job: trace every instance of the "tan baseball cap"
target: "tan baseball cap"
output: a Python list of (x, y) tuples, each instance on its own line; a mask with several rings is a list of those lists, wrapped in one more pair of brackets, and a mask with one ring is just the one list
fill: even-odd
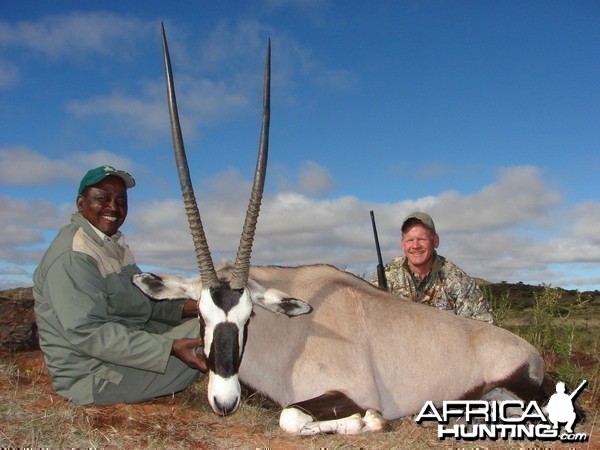
[(427, 214), (423, 212), (416, 211), (411, 213), (406, 216), (402, 223), (402, 231), (405, 232), (405, 227), (407, 223), (417, 221), (421, 223), (431, 230), (433, 233), (437, 234), (436, 232), (435, 225), (431, 217)]

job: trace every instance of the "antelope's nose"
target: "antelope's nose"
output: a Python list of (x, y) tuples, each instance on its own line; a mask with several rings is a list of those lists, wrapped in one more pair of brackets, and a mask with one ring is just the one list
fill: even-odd
[(221, 377), (211, 372), (210, 375), (208, 389), (208, 397), (209, 403), (214, 413), (223, 416), (231, 414), (237, 410), (241, 399), (241, 387), (237, 375), (232, 377)]
[(221, 402), (217, 397), (213, 397), (212, 405), (215, 413), (222, 416), (226, 416), (236, 411), (239, 405), (240, 401), (239, 397), (234, 398), (232, 401), (225, 402)]

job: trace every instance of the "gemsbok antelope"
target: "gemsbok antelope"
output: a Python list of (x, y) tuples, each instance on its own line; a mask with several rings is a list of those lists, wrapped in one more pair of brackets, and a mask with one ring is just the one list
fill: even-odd
[(253, 189), (235, 262), (215, 271), (204, 233), (190, 180), (179, 122), (170, 59), (163, 27), (162, 34), (169, 106), (175, 154), (185, 205), (197, 255), (201, 278), (186, 279), (172, 275), (138, 274), (133, 282), (153, 299), (193, 298), (198, 300), (209, 372), (208, 400), (215, 413), (225, 415), (236, 411), (240, 400), (240, 381), (284, 407), (280, 417), (280, 426), (290, 433), (311, 434), (326, 432), (351, 433), (381, 430), (387, 421), (417, 413), (428, 400), (437, 404), (445, 400), (476, 399), (499, 386), (525, 401), (546, 399), (542, 388), (544, 365), (541, 356), (528, 342), (499, 327), (400, 299), (371, 285), (358, 277), (328, 265), (311, 265), (295, 267), (250, 266), (250, 256), (266, 173), (270, 111), (270, 40), (268, 44), (264, 85), (262, 127)]

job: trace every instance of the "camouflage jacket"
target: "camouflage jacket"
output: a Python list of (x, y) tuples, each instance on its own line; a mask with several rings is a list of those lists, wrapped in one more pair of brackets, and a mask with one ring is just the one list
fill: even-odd
[[(385, 272), (389, 291), (405, 299), (430, 305), (445, 310), (452, 310), (458, 315), (476, 319), (491, 323), (495, 323), (493, 312), (490, 306), (483, 296), (482, 292), (476, 282), (457, 266), (443, 256), (437, 255), (431, 270), (423, 280), (419, 280), (418, 276), (411, 270), (405, 257), (397, 257), (385, 265)], [(377, 277), (376, 272), (371, 278), (371, 284), (377, 284)]]

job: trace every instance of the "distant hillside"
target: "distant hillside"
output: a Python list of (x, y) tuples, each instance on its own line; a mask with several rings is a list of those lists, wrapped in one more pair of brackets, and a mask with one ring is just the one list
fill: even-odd
[(0, 291), (0, 351), (22, 351), (39, 349), (37, 329), (34, 312), (34, 301), (32, 293), (32, 288), (18, 288), (2, 291)]
[[(508, 292), (509, 298), (513, 309), (523, 309), (528, 308), (534, 305), (535, 301), (534, 293), (538, 293), (544, 291), (544, 286), (534, 286), (521, 283), (510, 283), (506, 282), (498, 283), (490, 283), (482, 279), (475, 279), (482, 289), (491, 293), (492, 298), (499, 299)], [(552, 287), (561, 291), (561, 297), (560, 301), (570, 305), (576, 301), (579, 295), (582, 300), (587, 301), (591, 304), (600, 308), (600, 291), (591, 291), (579, 292), (575, 290), (569, 290)]]

